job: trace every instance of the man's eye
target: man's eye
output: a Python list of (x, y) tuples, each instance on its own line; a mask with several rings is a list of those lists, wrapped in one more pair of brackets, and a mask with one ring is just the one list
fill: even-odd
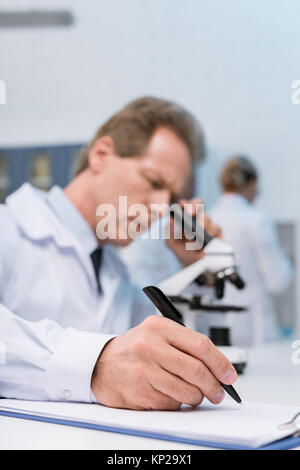
[(154, 189), (162, 189), (163, 187), (162, 183), (154, 180), (151, 180), (151, 184)]
[(152, 181), (152, 188), (157, 189), (162, 189), (162, 184), (157, 181)]
[(152, 187), (154, 189), (164, 189), (165, 185), (164, 185), (163, 181), (158, 180), (153, 177), (149, 175), (144, 174), (143, 176), (149, 183)]

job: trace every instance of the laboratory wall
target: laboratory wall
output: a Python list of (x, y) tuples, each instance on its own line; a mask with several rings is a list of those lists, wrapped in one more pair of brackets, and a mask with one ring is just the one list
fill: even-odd
[(238, 152), (245, 153), (255, 161), (261, 176), (258, 205), (269, 213), (277, 223), (297, 223), (299, 216), (298, 208), (300, 163), (300, 105), (292, 104), (292, 83), (300, 78), (300, 0), (254, 0), (247, 2), (240, 0), (126, 0), (1, 0), (1, 9), (25, 9), (30, 7), (70, 9), (74, 16), (74, 25), (66, 28), (0, 30), (0, 79), (6, 83), (6, 104), (0, 106), (0, 148), (69, 145), (79, 145), (87, 141), (101, 122), (129, 100), (142, 95), (155, 95), (175, 100), (190, 109), (202, 123), (206, 135), (208, 151), (206, 162), (197, 171), (197, 193), (205, 199), (209, 208), (220, 194), (216, 174), (227, 155)]

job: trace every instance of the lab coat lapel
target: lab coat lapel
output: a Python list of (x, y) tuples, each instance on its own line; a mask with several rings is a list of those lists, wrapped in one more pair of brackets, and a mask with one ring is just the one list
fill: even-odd
[(46, 193), (35, 189), (29, 184), (25, 183), (16, 192), (9, 196), (6, 200), (7, 205), (17, 225), (27, 238), (35, 241), (52, 238), (59, 247), (64, 248), (69, 248), (73, 249), (81, 263), (91, 283), (96, 287), (96, 280), (92, 264), (89, 256), (84, 251), (80, 243), (74, 235), (68, 230), (64, 226), (44, 201)]

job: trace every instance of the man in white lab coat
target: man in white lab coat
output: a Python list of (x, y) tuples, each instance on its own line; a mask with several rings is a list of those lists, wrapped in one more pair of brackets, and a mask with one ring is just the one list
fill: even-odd
[(228, 284), (223, 301), (229, 304), (248, 306), (248, 312), (240, 315), (232, 314), (227, 316), (226, 322), (231, 328), (231, 333), (234, 344), (243, 345), (257, 344), (278, 338), (279, 330), (272, 299), (272, 295), (278, 295), (286, 289), (290, 282), (292, 274), (291, 263), (280, 247), (275, 228), (267, 216), (253, 205), (257, 192), (258, 174), (252, 162), (244, 156), (237, 156), (229, 159), (222, 168), (220, 177), (223, 194), (209, 213), (213, 221), (221, 227), (223, 238), (234, 248), (239, 271), (246, 284), (245, 290), (239, 291)]
[[(65, 190), (55, 187), (48, 193), (43, 193), (26, 184), (7, 198), (6, 204), (0, 206), (0, 340), (5, 348), (6, 363), (0, 366), (0, 395), (9, 398), (65, 401), (99, 402), (107, 406), (136, 409), (178, 409), (182, 402), (193, 405), (199, 404), (205, 396), (214, 403), (222, 401), (224, 393), (219, 381), (230, 385), (236, 380), (236, 374), (232, 366), (206, 337), (159, 316), (153, 316), (153, 307), (141, 291), (131, 283), (125, 267), (118, 257), (114, 246), (125, 245), (131, 241), (127, 227), (123, 238), (118, 236), (133, 218), (129, 213), (120, 213), (120, 196), (126, 196), (129, 208), (136, 202), (147, 208), (146, 220), (152, 203), (166, 203), (179, 198), (190, 172), (191, 160), (202, 151), (203, 139), (199, 126), (189, 113), (173, 103), (153, 98), (144, 98), (129, 104), (101, 127), (83, 152), (79, 173)], [(204, 255), (200, 252), (185, 253), (184, 240), (173, 240), (169, 244), (181, 261), (192, 262)], [(104, 214), (98, 211), (99, 207), (112, 207), (116, 209), (116, 237), (103, 227)], [(206, 227), (214, 236), (218, 229)]]

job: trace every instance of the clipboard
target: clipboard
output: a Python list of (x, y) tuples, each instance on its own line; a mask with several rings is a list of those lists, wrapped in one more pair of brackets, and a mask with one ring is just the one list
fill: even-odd
[(107, 424), (100, 424), (78, 419), (72, 419), (64, 417), (56, 417), (34, 413), (5, 409), (1, 406), (1, 402), (6, 400), (0, 400), (0, 416), (22, 419), (68, 426), (95, 430), (115, 433), (161, 440), (206, 447), (228, 450), (285, 450), (300, 447), (300, 421), (298, 421), (300, 417), (300, 413), (296, 414), (290, 421), (280, 424), (278, 428), (288, 430), (293, 434), (259, 447), (254, 447), (232, 444), (224, 442), (187, 437), (173, 435), (168, 433), (145, 430), (125, 428), (122, 426), (118, 426)]

